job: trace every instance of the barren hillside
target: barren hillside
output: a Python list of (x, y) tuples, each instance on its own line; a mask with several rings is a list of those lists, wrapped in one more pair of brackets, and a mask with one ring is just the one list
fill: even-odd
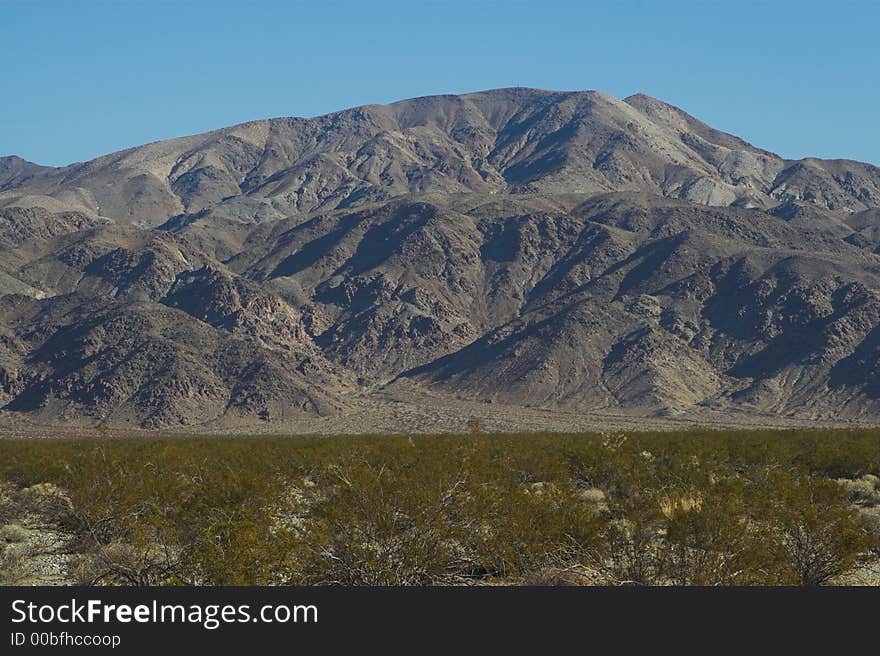
[(59, 169), (37, 166), (16, 157), (0, 158), (0, 397), (3, 421), (85, 425), (100, 422), (146, 428), (287, 425), (361, 412), (365, 404), (393, 416), (395, 400), (418, 398), (425, 406), (481, 403), (583, 416), (612, 412), (644, 417), (716, 417), (873, 422), (880, 420), (880, 255), (880, 169), (865, 163), (811, 159), (788, 161), (717, 130), (660, 101), (639, 94), (621, 101), (602, 93), (506, 89), (465, 95), (421, 98), (383, 106), (366, 106), (312, 119), (272, 119), (135, 148)]

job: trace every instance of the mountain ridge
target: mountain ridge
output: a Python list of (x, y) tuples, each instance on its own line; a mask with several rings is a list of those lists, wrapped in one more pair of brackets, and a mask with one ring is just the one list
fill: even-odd
[[(58, 169), (38, 171), (27, 186), (35, 193), (68, 200), (75, 193), (84, 211), (157, 225), (179, 214), (191, 214), (249, 200), (275, 212), (307, 211), (413, 192), (592, 192), (651, 187), (658, 193), (715, 205), (752, 204), (768, 207), (787, 194), (836, 209), (864, 209), (877, 200), (880, 168), (847, 160), (784, 159), (710, 127), (670, 105), (640, 93), (621, 101), (597, 91), (563, 92), (513, 88), (459, 95), (428, 96), (384, 105), (366, 105), (311, 118), (276, 118), (249, 122), (196, 135), (155, 142)], [(866, 183), (855, 191), (835, 182), (836, 170), (849, 167), (842, 175)], [(106, 191), (107, 176), (125, 174), (125, 187), (112, 193)], [(418, 139), (428, 140), (434, 150), (423, 148)], [(347, 149), (355, 149), (355, 156), (339, 157)], [(527, 167), (538, 167), (533, 177)]]
[(56, 170), (13, 158), (0, 158), (0, 399), (3, 420), (65, 424), (103, 421), (147, 428), (310, 425), (315, 418), (354, 416), (367, 406), (384, 429), (400, 425), (400, 399), (417, 396), (427, 412), (433, 407), (539, 408), (568, 415), (619, 413), (641, 418), (711, 417), (871, 422), (880, 419), (880, 340), (880, 168), (848, 160), (785, 160), (642, 93), (620, 100), (598, 91), (558, 92), (515, 87), (460, 95), (427, 96), (384, 105), (367, 105), (316, 117), (267, 119), (128, 149)]

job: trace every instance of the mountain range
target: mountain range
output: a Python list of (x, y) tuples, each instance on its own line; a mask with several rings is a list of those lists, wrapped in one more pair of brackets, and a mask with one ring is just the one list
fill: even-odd
[(215, 430), (336, 426), (349, 416), (351, 431), (412, 428), (400, 415), (413, 411), (506, 417), (512, 429), (518, 412), (567, 417), (703, 420), (878, 423), (880, 413), (880, 167), (848, 160), (785, 159), (706, 125), (678, 108), (641, 94), (620, 100), (599, 92), (557, 92), (517, 88), (365, 106), (315, 118), (285, 118), (257, 121), (190, 137), (157, 142), (56, 169), (12, 156), (0, 160), (0, 422), (16, 424)]

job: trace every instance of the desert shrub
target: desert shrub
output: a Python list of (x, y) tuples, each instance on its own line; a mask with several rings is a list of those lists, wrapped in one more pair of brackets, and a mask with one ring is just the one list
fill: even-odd
[(768, 544), (768, 531), (755, 513), (745, 481), (737, 477), (730, 477), (702, 486), (685, 497), (685, 502), (671, 508), (667, 513), (668, 520), (665, 532), (663, 567), (669, 582), (679, 585), (744, 585), (776, 582), (773, 574), (776, 570)]
[(70, 573), (77, 585), (122, 585), (139, 586), (162, 585), (179, 582), (173, 575), (173, 561), (169, 562), (161, 544), (146, 544), (139, 542), (129, 543), (116, 542), (95, 546), (80, 557)]
[(871, 533), (876, 534), (880, 537), (880, 505), (877, 505), (859, 509), (860, 515), (864, 518)]
[(22, 584), (27, 579), (27, 571), (25, 565), (25, 561), (24, 552), (14, 546), (9, 545), (0, 545), (0, 586), (9, 586)]
[(300, 557), (306, 582), (319, 583), (390, 585), (447, 583), (467, 580), (515, 577), (549, 568), (570, 566), (596, 533), (597, 515), (594, 504), (583, 498), (569, 481), (524, 482), (523, 472), (508, 461), (488, 439), (477, 438), (438, 445), (419, 440), (403, 451), (358, 452), (358, 456), (328, 467), (322, 477), (327, 495), (314, 504), (302, 542)]
[(490, 438), (473, 443), (467, 453), (461, 456), (468, 469), (468, 484), (464, 511), (472, 529), (464, 533), (463, 544), (475, 571), (487, 578), (519, 578), (554, 571), (559, 572), (581, 567), (586, 555), (599, 549), (600, 533), (603, 522), (595, 502), (583, 494), (568, 474), (565, 461), (558, 450), (523, 438), (512, 437), (500, 442)]
[(255, 471), (245, 466), (237, 467), (225, 462), (225, 466), (206, 468), (197, 484), (188, 489), (185, 503), (178, 506), (166, 505), (167, 511), (180, 514), (173, 517), (174, 539), (181, 552), (181, 568), (199, 583), (215, 585), (269, 584), (278, 582), (289, 531), (274, 525), (273, 517), (285, 504), (284, 495), (288, 487), (283, 480), (270, 473)]
[(14, 496), (19, 514), (29, 514), (39, 515), (42, 521), (50, 523), (61, 521), (69, 515), (72, 509), (72, 502), (66, 492), (54, 483), (38, 483), (15, 492)]
[(28, 533), (25, 528), (17, 524), (9, 524), (0, 527), (0, 538), (3, 542), (15, 544), (23, 542), (27, 539)]
[(772, 472), (769, 486), (774, 496), (773, 502), (765, 505), (766, 519), (772, 535), (771, 551), (782, 565), (783, 582), (809, 586), (822, 585), (850, 571), (869, 548), (870, 542), (865, 523), (857, 511), (848, 505), (845, 494), (834, 481), (810, 476), (793, 476), (785, 472)]
[(861, 556), (877, 546), (878, 531), (868, 526), (880, 463), (880, 431), (715, 431), (697, 429), (680, 432), (570, 435), (548, 434), (432, 436), (370, 436), (327, 438), (197, 438), (0, 441), (0, 517), (6, 525), (35, 514), (77, 536), (73, 546), (81, 555), (75, 577), (83, 583), (138, 585), (191, 584), (442, 584), (472, 582), (601, 582), (639, 584), (815, 584), (831, 582), (857, 565)]
[(536, 483), (528, 486), (510, 481), (498, 481), (475, 491), (471, 499), (470, 513), (478, 529), (467, 537), (466, 545), (480, 569), (492, 577), (500, 578), (525, 576), (530, 572), (540, 572), (552, 569), (563, 569), (579, 566), (588, 554), (593, 553), (599, 546), (602, 521), (593, 504), (579, 495), (574, 487), (565, 483)]
[(466, 422), (466, 427), (468, 431), (471, 435), (478, 435), (483, 433), (483, 427), (482, 422), (479, 418), (473, 417)]
[(456, 541), (465, 522), (455, 511), (462, 493), (463, 479), (437, 472), (429, 472), (441, 477), (422, 478), (419, 474), (429, 474), (420, 467), (396, 468), (363, 460), (328, 467), (323, 477), (329, 480), (328, 494), (313, 507), (310, 519), (294, 553), (301, 561), (292, 568), (300, 571), (303, 582), (317, 584), (370, 585), (419, 585), (436, 583), (454, 574), (457, 555)]
[(662, 582), (664, 552), (662, 548), (661, 538), (664, 525), (664, 518), (656, 498), (651, 493), (630, 496), (612, 500), (606, 513), (606, 523), (602, 533), (603, 549), (595, 553), (590, 564), (601, 572), (605, 583), (615, 585), (652, 585)]
[(869, 509), (866, 509), (861, 512), (862, 518), (866, 528), (868, 536), (868, 547), (875, 556), (880, 557), (880, 505)]
[(19, 506), (14, 497), (15, 488), (13, 484), (0, 480), (0, 524), (5, 524), (11, 521), (15, 518), (19, 516), (21, 512)]
[(869, 474), (867, 474), (861, 478), (851, 479), (837, 479), (837, 483), (842, 487), (851, 503), (862, 506), (870, 507), (880, 505), (880, 477)]

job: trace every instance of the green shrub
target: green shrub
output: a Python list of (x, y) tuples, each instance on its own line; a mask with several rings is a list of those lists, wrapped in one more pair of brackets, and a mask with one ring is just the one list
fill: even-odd
[(880, 460), (880, 431), (764, 431), (726, 432), (697, 429), (677, 433), (489, 435), (480, 430), (459, 436), (372, 436), (325, 438), (196, 438), (0, 441), (0, 519), (7, 525), (35, 512), (73, 534), (80, 557), (75, 576), (82, 583), (136, 585), (195, 584), (229, 585), (270, 584), (422, 585), (473, 582), (593, 582), (651, 585), (823, 584), (850, 572), (878, 541), (877, 531), (867, 527)]
[(834, 481), (812, 477), (794, 476), (783, 473), (775, 473), (771, 484), (775, 497), (773, 504), (768, 504), (767, 519), (773, 537), (771, 549), (784, 566), (784, 581), (799, 585), (814, 586), (823, 584), (852, 570), (871, 545), (866, 525), (857, 511), (848, 505), (845, 494)]

